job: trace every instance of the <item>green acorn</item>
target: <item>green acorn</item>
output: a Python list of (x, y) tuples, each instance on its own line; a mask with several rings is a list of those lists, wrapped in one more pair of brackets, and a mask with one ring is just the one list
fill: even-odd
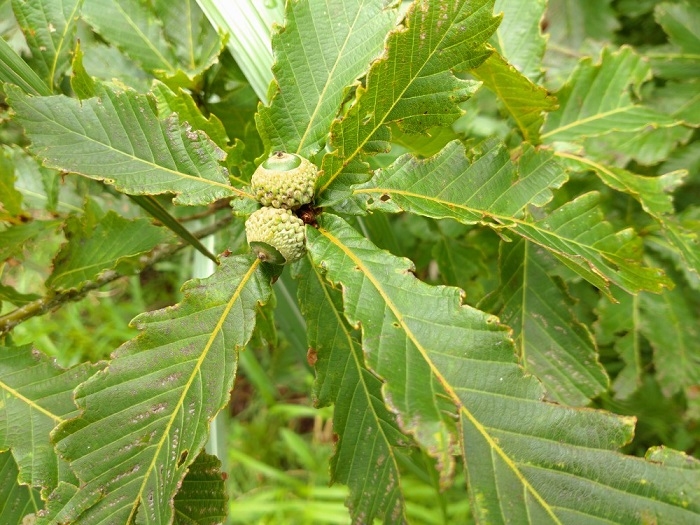
[(294, 215), (290, 210), (270, 207), (263, 207), (250, 215), (245, 224), (246, 234), (249, 245), (258, 258), (264, 261), (275, 264), (286, 264), (302, 257), (305, 252), (305, 227), (303, 221)]
[(262, 163), (256, 170), (252, 177), (251, 182), (252, 189), (257, 200), (264, 206), (271, 206), (275, 208), (295, 209), (310, 202), (313, 198), (315, 181), (317, 176), (317, 169), (315, 165), (306, 159), (297, 155), (278, 151)]

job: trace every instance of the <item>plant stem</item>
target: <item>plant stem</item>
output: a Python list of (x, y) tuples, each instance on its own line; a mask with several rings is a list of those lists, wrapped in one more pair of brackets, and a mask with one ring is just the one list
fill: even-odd
[[(44, 314), (59, 307), (63, 304), (70, 301), (77, 301), (85, 297), (88, 293), (122, 277), (126, 276), (113, 270), (107, 270), (96, 279), (85, 283), (79, 290), (74, 289), (50, 293), (43, 297), (18, 308), (0, 317), (0, 336), (4, 335), (19, 324), (33, 317)], [(158, 246), (149, 253), (141, 258), (142, 265), (140, 272), (171, 256), (190, 244), (182, 242), (182, 243)], [(229, 214), (221, 219), (193, 233), (196, 238), (200, 239), (208, 236), (220, 230), (232, 221), (233, 215)]]

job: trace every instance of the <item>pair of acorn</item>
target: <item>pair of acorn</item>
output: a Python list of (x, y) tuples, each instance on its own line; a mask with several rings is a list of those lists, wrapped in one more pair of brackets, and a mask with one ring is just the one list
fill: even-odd
[(317, 173), (317, 167), (306, 159), (297, 155), (278, 151), (258, 166), (251, 179), (251, 184), (255, 197), (264, 206), (250, 215), (245, 224), (247, 240), (252, 250), (260, 260), (274, 264), (286, 264), (301, 258), (305, 252), (305, 223), (292, 212), (300, 207), (312, 201)]

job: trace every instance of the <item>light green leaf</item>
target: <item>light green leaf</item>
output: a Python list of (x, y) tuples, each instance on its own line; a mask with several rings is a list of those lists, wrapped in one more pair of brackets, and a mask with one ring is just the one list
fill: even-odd
[(105, 88), (100, 97), (80, 102), (63, 96), (49, 97), (27, 97), (14, 88), (8, 88), (9, 101), (32, 143), (32, 150), (47, 166), (76, 173), (112, 184), (120, 191), (134, 195), (176, 193), (175, 204), (207, 204), (221, 198), (244, 193), (228, 185), (226, 172), (218, 163), (225, 155), (205, 134), (180, 125), (177, 117), (173, 115), (164, 120), (158, 120), (151, 98), (131, 91), (113, 91)]
[(106, 365), (85, 363), (67, 370), (59, 368), (53, 360), (29, 346), (0, 348), (0, 421), (0, 450), (10, 448), (19, 468), (19, 482), (45, 490), (46, 494), (56, 487), (65, 467), (61, 465), (48, 436), (53, 428), (78, 414), (78, 410), (73, 401), (73, 389)]
[(630, 228), (615, 232), (612, 225), (604, 219), (601, 207), (599, 193), (587, 193), (560, 207), (547, 217), (534, 223), (518, 223), (517, 233), (549, 250), (563, 264), (608, 294), (608, 284), (611, 282), (630, 293), (648, 290), (657, 293), (672, 286), (672, 281), (665, 276), (663, 271), (656, 268), (643, 266), (640, 261), (643, 250), (643, 240)]
[(641, 176), (624, 169), (608, 166), (586, 157), (571, 154), (564, 152), (556, 152), (556, 156), (566, 166), (580, 171), (591, 170), (607, 185), (612, 188), (630, 195), (639, 201), (645, 211), (658, 219), (662, 219), (664, 215), (673, 213), (674, 209), (671, 193), (682, 184), (684, 178), (687, 174), (684, 170), (674, 171), (660, 176), (652, 177)]
[(319, 407), (335, 404), (333, 424), (334, 431), (339, 437), (331, 464), (332, 479), (348, 485), (351, 491), (347, 501), (353, 523), (372, 523), (376, 518), (387, 524), (405, 523), (404, 500), (400, 485), (400, 471), (396, 456), (396, 447), (408, 445), (408, 440), (398, 429), (394, 415), (389, 412), (382, 401), (380, 380), (366, 369), (357, 333), (348, 324), (343, 315), (341, 293), (329, 285), (320, 274), (318, 268), (311, 266), (305, 258), (297, 270), (300, 278), (299, 299), (307, 324), (308, 342), (317, 373), (314, 390)]
[(543, 125), (545, 112), (552, 111), (558, 108), (556, 98), (550, 95), (545, 88), (536, 85), (507, 62), (497, 53), (493, 53), (485, 62), (471, 72), (476, 78), (480, 80), (497, 95), (517, 124), (525, 140), (538, 145), (540, 130)]
[(175, 55), (189, 77), (193, 80), (217, 61), (216, 60), (223, 46), (222, 42), (217, 32), (206, 18), (195, 0), (182, 0), (175, 2), (167, 0), (156, 0), (153, 5), (157, 16), (162, 22), (164, 32), (168, 40), (173, 44)]
[(532, 0), (524, 3), (520, 0), (495, 0), (494, 13), (503, 12), (503, 19), (494, 37), (492, 37), (491, 42), (501, 55), (521, 73), (532, 81), (537, 82), (542, 76), (542, 62), (546, 45), (546, 40), (541, 31), (541, 25), (547, 4), (547, 0)]
[(593, 137), (586, 139), (583, 145), (583, 149), (588, 157), (614, 165), (623, 166), (632, 160), (644, 166), (651, 166), (663, 162), (679, 145), (687, 142), (692, 136), (694, 130), (680, 125), (670, 127), (652, 128), (631, 132), (619, 132), (598, 137)]
[(35, 294), (25, 294), (18, 292), (15, 288), (1, 284), (0, 285), (0, 302), (5, 301), (9, 302), (18, 307), (36, 300), (42, 296)]
[(579, 48), (586, 39), (592, 39), (611, 42), (614, 38), (614, 31), (619, 28), (619, 23), (611, 6), (612, 0), (589, 0), (582, 2), (575, 0), (549, 0), (547, 8), (547, 30), (551, 39), (557, 43), (567, 42), (573, 50)]
[(22, 88), (25, 92), (37, 95), (50, 95), (51, 91), (39, 76), (10, 46), (3, 38), (0, 38), (0, 81), (14, 84)]
[(700, 332), (697, 320), (700, 309), (700, 302), (692, 297), (695, 292), (688, 293), (683, 285), (659, 295), (640, 294), (640, 331), (651, 344), (654, 350), (654, 366), (657, 373), (656, 377), (664, 393), (668, 397), (687, 388), (700, 385)]
[(513, 328), (516, 350), (525, 371), (533, 374), (541, 380), (547, 391), (548, 397), (564, 405), (581, 406), (588, 404), (591, 399), (607, 389), (608, 377), (602, 365), (598, 362), (597, 351), (591, 335), (583, 324), (578, 321), (571, 310), (572, 300), (563, 288), (563, 284), (554, 281), (548, 271), (550, 264), (543, 249), (523, 239), (507, 243), (502, 243), (500, 261), (501, 285), (498, 294), (503, 305), (498, 314), (502, 322)]
[(21, 485), (17, 482), (18, 470), (17, 466), (10, 452), (0, 452), (0, 523), (7, 525), (26, 525), (23, 521), (24, 517), (30, 514), (35, 514), (43, 506), (38, 492), (32, 490), (25, 485)]
[(217, 525), (225, 522), (228, 514), (227, 504), (228, 500), (224, 479), (221, 469), (221, 461), (215, 456), (201, 452), (190, 466), (179, 490), (174, 499), (175, 515), (174, 525)]
[(598, 317), (595, 325), (596, 339), (599, 345), (612, 345), (624, 364), (623, 368), (618, 372), (611, 386), (616, 399), (624, 400), (630, 397), (642, 384), (643, 364), (641, 350), (639, 295), (632, 295), (624, 293), (615, 293), (616, 302), (612, 302), (607, 298), (601, 298), (596, 310)]
[(81, 285), (98, 277), (105, 271), (118, 268), (126, 274), (129, 264), (134, 264), (137, 257), (151, 250), (158, 244), (173, 241), (173, 237), (166, 229), (155, 226), (147, 219), (128, 220), (111, 211), (95, 224), (90, 224), (84, 218), (72, 217), (67, 220), (65, 231), (68, 242), (61, 247), (53, 262), (53, 271), (46, 282), (46, 286), (55, 290), (80, 289)]
[(552, 199), (552, 188), (558, 188), (567, 180), (567, 176), (549, 153), (526, 146), (517, 166), (511, 161), (508, 151), (502, 143), (492, 140), (484, 144), (480, 157), (470, 163), (466, 156), (465, 147), (458, 141), (450, 142), (440, 153), (426, 160), (420, 160), (410, 155), (401, 156), (389, 167), (376, 172), (372, 180), (354, 188), (355, 195), (371, 195), (372, 206), (382, 208), (394, 205), (407, 211), (410, 203), (410, 211), (434, 218), (454, 218), (466, 224), (482, 222), (486, 214), (498, 225), (519, 216), (526, 206), (531, 205), (541, 207)]
[(660, 270), (641, 266), (642, 242), (631, 229), (616, 232), (604, 219), (597, 194), (587, 194), (565, 204), (548, 216), (536, 221), (520, 215), (526, 205), (541, 206), (551, 200), (551, 189), (559, 186), (567, 179), (562, 168), (552, 160), (551, 153), (526, 148), (519, 161), (519, 177), (503, 145), (492, 142), (484, 147), (485, 153), (471, 164), (465, 156), (464, 146), (454, 141), (435, 157), (422, 161), (407, 155), (399, 158), (391, 167), (377, 172), (371, 181), (354, 189), (356, 195), (370, 196), (372, 207), (393, 212), (402, 210), (438, 219), (452, 218), (466, 224), (485, 224), (498, 229), (505, 228), (549, 250), (565, 265), (605, 292), (611, 282), (632, 293), (645, 289), (657, 292), (671, 283)]
[(79, 16), (83, 0), (44, 0), (40, 1), (12, 0), (13, 9), (18, 22), (24, 34), (32, 54), (30, 64), (51, 89), (60, 82), (62, 76), (68, 71), (70, 64), (70, 54), (73, 47), (76, 31), (76, 22)]
[(13, 216), (21, 215), (22, 209), (22, 195), (15, 187), (15, 165), (13, 159), (13, 155), (9, 149), (0, 148), (0, 203), (6, 212)]
[(508, 523), (613, 523), (653, 521), (674, 525), (695, 523), (700, 515), (700, 462), (684, 454), (666, 449), (652, 449), (645, 459), (620, 455), (616, 450), (632, 438), (634, 419), (601, 411), (575, 409), (542, 402), (543, 390), (534, 377), (525, 375), (515, 362), (510, 341), (496, 319), (462, 304), (459, 289), (429, 286), (414, 278), (406, 261), (380, 251), (340, 219), (325, 213), (319, 219), (320, 229), (308, 229), (309, 248), (315, 263), (324, 269), (329, 280), (342, 286), (345, 314), (351, 324), (360, 323), (367, 364), (385, 380), (384, 397), (399, 414), (399, 424), (406, 429), (437, 423), (433, 414), (435, 399), (442, 399), (444, 414), (456, 409), (460, 426), (460, 441), (468, 475), (468, 488), (476, 521), (493, 524)]
[(168, 115), (174, 112), (178, 114), (180, 121), (186, 122), (195, 129), (205, 132), (210, 139), (216, 143), (218, 147), (225, 151), (230, 150), (229, 141), (225, 127), (216, 115), (212, 114), (206, 119), (190, 94), (179, 87), (176, 93), (160, 81), (154, 81), (151, 89), (156, 101), (159, 115)]
[(267, 149), (295, 152), (305, 156), (318, 150), (327, 136), (331, 122), (339, 111), (347, 87), (365, 72), (371, 62), (383, 49), (384, 38), (393, 25), (397, 16), (395, 9), (384, 6), (385, 2), (373, 0), (311, 0), (306, 2), (289, 2), (285, 13), (286, 25), (273, 35), (272, 44), (276, 60), (273, 67), (277, 88), (269, 106), (261, 106), (256, 117), (258, 128)]
[(233, 57), (260, 100), (264, 102), (268, 102), (268, 89), (273, 78), (272, 70), (273, 58), (271, 47), (271, 33), (274, 23), (283, 23), (284, 2), (275, 0), (264, 2), (257, 0), (237, 0), (233, 2), (226, 0), (197, 0), (200, 7), (215, 28), (228, 37), (227, 47)]
[[(183, 286), (184, 300), (176, 306), (138, 316), (132, 323), (144, 331), (116, 351), (108, 369), (82, 384), (76, 391), (76, 402), (83, 411), (81, 416), (60, 426), (54, 434), (57, 451), (66, 459), (81, 482), (80, 490), (72, 497), (71, 504), (86, 509), (74, 523), (125, 523), (131, 520), (145, 524), (169, 523), (173, 516), (172, 500), (184, 475), (206, 441), (210, 421), (228, 400), (236, 369), (237, 351), (248, 342), (254, 326), (256, 306), (267, 301), (271, 293), (269, 268), (261, 266), (260, 260), (248, 255), (225, 258), (215, 274), (206, 280), (193, 279)], [(144, 375), (144, 366), (150, 372)]]
[(597, 136), (616, 131), (630, 131), (639, 130), (649, 126), (660, 127), (678, 125), (679, 120), (633, 102), (629, 91), (637, 92), (641, 84), (652, 77), (647, 63), (629, 47), (624, 47), (617, 52), (603, 51), (600, 64), (594, 65), (590, 58), (583, 58), (563, 88), (556, 93), (560, 106), (558, 110), (548, 114), (543, 131), (542, 138), (545, 142), (577, 140), (589, 136)]
[(657, 4), (654, 11), (655, 19), (663, 28), (668, 35), (670, 42), (686, 52), (696, 54), (700, 54), (700, 11), (688, 1), (675, 3), (665, 2)]
[(58, 225), (61, 221), (32, 221), (27, 223), (23, 223), (6, 229), (0, 232), (0, 262), (4, 261), (20, 253), (26, 243), (38, 236), (50, 231)]
[(459, 0), (455, 2), (419, 0), (410, 7), (405, 20), (405, 27), (391, 32), (387, 38), (385, 55), (373, 63), (367, 76), (366, 87), (358, 86), (353, 104), (342, 119), (334, 121), (331, 130), (330, 152), (323, 157), (322, 167), (324, 171), (318, 182), (319, 194), (329, 192), (321, 201), (327, 204), (348, 197), (348, 185), (365, 181), (368, 177), (368, 168), (362, 161), (362, 155), (375, 153), (385, 147), (390, 135), (385, 125), (394, 121), (405, 131), (416, 133), (438, 125), (448, 126), (463, 113), (458, 104), (468, 99), (477, 87), (475, 83), (456, 78), (451, 71), (463, 71), (476, 67), (490, 55), (485, 43), (496, 28), (500, 19), (492, 16), (493, 0)]
[[(677, 265), (694, 288), (700, 290), (700, 233), (700, 221), (682, 221), (671, 219), (667, 219), (663, 224), (663, 229), (662, 234), (676, 256), (680, 258)], [(659, 242), (656, 238), (652, 242)]]
[(97, 93), (97, 84), (84, 67), (83, 60), (84, 54), (80, 42), (77, 42), (71, 66), (72, 72), (70, 80), (71, 87), (78, 98), (82, 100), (94, 97)]
[(178, 69), (178, 63), (173, 48), (165, 37), (161, 20), (157, 18), (148, 4), (135, 0), (88, 0), (83, 6), (82, 13), (85, 20), (106, 40), (125, 52), (129, 57), (139, 63), (145, 69), (149, 71), (161, 71), (167, 74), (175, 74)]

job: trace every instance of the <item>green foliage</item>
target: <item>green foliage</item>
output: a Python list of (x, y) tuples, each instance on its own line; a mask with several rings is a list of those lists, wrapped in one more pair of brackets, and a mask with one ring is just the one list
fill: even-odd
[[(379, 523), (696, 523), (700, 517), (700, 333), (699, 103), (700, 9), (694, 2), (448, 0), (306, 0), (262, 2), (100, 0), (27, 2), (0, 2), (0, 344), (0, 507), (0, 522), (50, 524)], [(259, 207), (250, 181), (256, 167), (277, 150), (300, 154), (318, 168), (313, 202), (289, 211), (304, 237), (306, 255), (285, 267), (268, 264), (250, 252), (243, 224)], [(190, 267), (193, 248), (214, 272)]]

